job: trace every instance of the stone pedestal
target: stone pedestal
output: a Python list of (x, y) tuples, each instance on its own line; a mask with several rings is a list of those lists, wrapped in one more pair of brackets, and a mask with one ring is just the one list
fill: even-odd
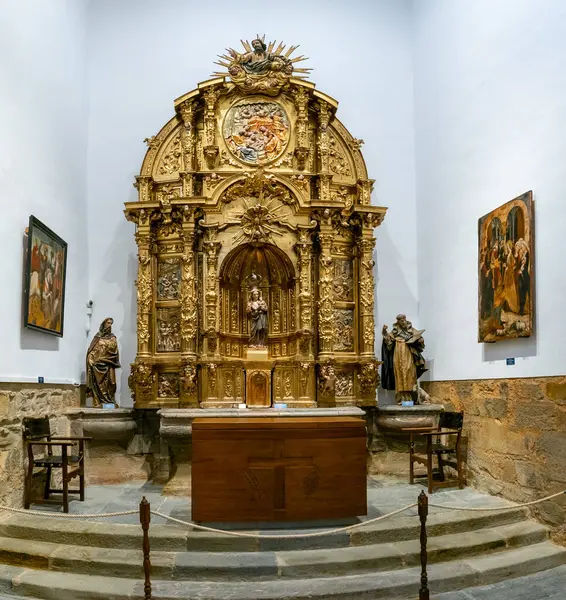
[(137, 435), (138, 427), (133, 409), (113, 409), (79, 408), (70, 409), (67, 413), (70, 423), (71, 435), (81, 435), (93, 438), (86, 445), (86, 476), (88, 484), (106, 484), (121, 483), (129, 481), (148, 481), (151, 471), (151, 461), (145, 459), (150, 451), (149, 445), (144, 443), (142, 436)]
[(444, 410), (444, 406), (439, 404), (429, 404), (409, 407), (395, 405), (383, 406), (367, 411), (368, 446), (369, 454), (368, 473), (379, 474), (397, 475), (408, 478), (409, 460), (409, 434), (402, 429), (411, 428), (437, 427), (440, 413)]

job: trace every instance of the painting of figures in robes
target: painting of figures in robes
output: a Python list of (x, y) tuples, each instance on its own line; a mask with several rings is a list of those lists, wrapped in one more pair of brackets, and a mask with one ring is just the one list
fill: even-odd
[(531, 190), (479, 219), (479, 342), (493, 342), (532, 335), (534, 318), (534, 210)]
[(64, 309), (67, 245), (61, 238), (33, 216), (30, 216), (28, 231), (28, 251), (26, 259), (26, 269), (24, 287), (24, 326), (62, 337), (64, 322)]

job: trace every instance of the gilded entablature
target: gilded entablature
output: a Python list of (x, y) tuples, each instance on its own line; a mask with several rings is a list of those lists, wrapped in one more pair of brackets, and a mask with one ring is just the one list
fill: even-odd
[[(137, 353), (129, 381), (137, 408), (167, 406), (226, 407), (248, 402), (269, 406), (275, 400), (299, 407), (376, 403), (373, 369), (375, 363), (374, 308), (374, 229), (382, 222), (386, 209), (371, 203), (372, 186), (361, 151), (362, 140), (351, 135), (336, 117), (337, 102), (306, 79), (308, 70), (297, 66), (305, 57), (292, 58), (296, 48), (259, 38), (243, 43), (244, 52), (229, 50), (219, 63), (227, 69), (175, 101), (175, 114), (156, 135), (146, 138), (147, 152), (135, 182), (138, 201), (126, 203), (126, 218), (135, 224), (138, 249), (137, 299)], [(250, 342), (259, 325), (250, 315), (249, 306), (261, 306), (261, 349)], [(247, 376), (251, 373), (272, 373), (253, 389), (254, 398), (248, 398)]]

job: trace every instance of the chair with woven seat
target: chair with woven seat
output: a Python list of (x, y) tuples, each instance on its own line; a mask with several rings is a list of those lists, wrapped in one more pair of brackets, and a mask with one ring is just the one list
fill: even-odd
[[(92, 438), (85, 437), (51, 436), (49, 419), (47, 416), (42, 418), (23, 418), (23, 435), (28, 457), (28, 467), (25, 480), (24, 506), (27, 510), (31, 505), (34, 468), (46, 468), (46, 479), (43, 498), (49, 501), (51, 493), (63, 493), (63, 509), (65, 513), (69, 513), (69, 493), (80, 494), (80, 500), (84, 502), (85, 492), (85, 464), (84, 443)], [(53, 469), (62, 469), (62, 489), (51, 488), (51, 478)], [(79, 478), (79, 490), (69, 490), (69, 481), (78, 476)], [(61, 453), (55, 455), (53, 451), (53, 447), (60, 447)], [(34, 448), (38, 453), (43, 446), (43, 452), (41, 456), (35, 454)], [(78, 446), (76, 455), (72, 450), (74, 446)]]
[[(427, 470), (428, 493), (432, 495), (434, 488), (451, 486), (455, 482), (451, 480), (446, 480), (444, 467), (449, 466), (457, 471), (457, 482), (460, 489), (464, 488), (464, 478), (461, 445), (463, 421), (463, 412), (441, 412), (439, 418), (438, 428), (420, 429), (407, 429), (406, 432), (410, 433), (410, 443), (409, 447), (410, 457), (410, 484), (414, 483), (415, 476), (414, 471), (414, 462), (424, 465)], [(419, 438), (426, 443), (426, 453), (417, 452), (416, 443)], [(433, 459), (436, 455), (438, 465), (437, 478), (433, 470)], [(449, 443), (455, 439), (454, 443)]]

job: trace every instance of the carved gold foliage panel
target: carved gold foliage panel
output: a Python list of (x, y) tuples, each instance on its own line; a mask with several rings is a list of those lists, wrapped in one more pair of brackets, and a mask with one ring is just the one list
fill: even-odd
[(167, 177), (176, 174), (181, 170), (182, 166), (181, 134), (179, 130), (165, 147), (158, 160), (157, 171), (157, 175)]

